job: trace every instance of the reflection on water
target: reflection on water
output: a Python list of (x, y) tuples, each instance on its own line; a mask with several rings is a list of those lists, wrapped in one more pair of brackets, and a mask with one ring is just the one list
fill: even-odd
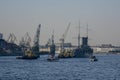
[(12, 56), (10, 57), (0, 57), (0, 80), (120, 80), (120, 55), (96, 55), (98, 59), (98, 61), (96, 62), (90, 62), (89, 59), (85, 58), (75, 58), (65, 59), (61, 59), (57, 62), (47, 62), (47, 60), (46, 60), (48, 56), (42, 55), (39, 59), (35, 60), (19, 60)]

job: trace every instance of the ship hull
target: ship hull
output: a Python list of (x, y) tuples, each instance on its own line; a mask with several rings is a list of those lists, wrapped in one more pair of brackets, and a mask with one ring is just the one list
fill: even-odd
[(57, 57), (53, 58), (48, 58), (47, 61), (54, 62), (55, 60), (55, 62), (59, 60), (59, 58), (55, 58)]
[(36, 59), (40, 57), (37, 56), (31, 56), (33, 57), (25, 56), (18, 56), (20, 57), (16, 57), (16, 59)]
[(90, 58), (93, 54), (93, 49), (92, 49), (89, 47), (85, 48), (78, 48), (72, 51), (73, 52), (67, 52), (61, 53), (57, 56), (60, 58)]

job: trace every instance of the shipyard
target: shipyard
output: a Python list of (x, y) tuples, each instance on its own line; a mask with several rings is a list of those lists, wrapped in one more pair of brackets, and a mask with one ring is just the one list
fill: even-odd
[(120, 30), (120, 0), (0, 0), (0, 80), (120, 80), (120, 36), (119, 38)]
[[(39, 42), (40, 36), (40, 32), (41, 24), (38, 26), (35, 36), (33, 43), (34, 42), (33, 46), (31, 46), (31, 37), (30, 37), (28, 32), (23, 36), (19, 42), (19, 44), (17, 44), (15, 43), (17, 39), (15, 35), (12, 33), (11, 32), (8, 38), (8, 40), (6, 40), (3, 38), (3, 34), (1, 32), (0, 35), (0, 55), (3, 56), (22, 56), (26, 54), (26, 52), (31, 51), (34, 53), (36, 53), (38, 55), (49, 55), (51, 52), (52, 54), (51, 49), (53, 49), (49, 46), (54, 45), (55, 45), (54, 52), (53, 50), (54, 55), (57, 54), (58, 56), (58, 58), (88, 58), (92, 56), (93, 54), (98, 53), (102, 53), (111, 54), (109, 53), (115, 54), (119, 54), (120, 52), (120, 47), (118, 46), (113, 46), (110, 44), (101, 44), (101, 46), (89, 46), (88, 43), (88, 25), (86, 29), (87, 35), (84, 37), (80, 37), (80, 25), (79, 23), (78, 35), (78, 39), (77, 37), (78, 41), (77, 40), (78, 44), (79, 45), (72, 45), (71, 41), (70, 43), (66, 43), (65, 40), (66, 37), (68, 33), (70, 26), (71, 23), (69, 23), (63, 35), (62, 34), (62, 38), (58, 39), (60, 40), (60, 43), (55, 43), (54, 40), (54, 32), (52, 35), (51, 39), (48, 40), (45, 45), (40, 45)], [(82, 43), (79, 42), (81, 41)], [(31, 55), (33, 54), (28, 54)]]
[[(40, 47), (39, 42), (40, 37), (38, 36), (40, 36), (40, 32), (41, 24), (38, 26), (35, 37), (33, 42), (34, 42), (33, 46), (32, 48), (30, 44), (31, 38), (27, 32), (24, 37), (23, 36), (18, 46), (16, 43), (15, 45), (16, 37), (14, 34), (10, 34), (10, 35), (7, 41), (6, 41), (2, 38), (3, 36), (3, 34), (1, 34), (1, 44), (0, 42), (1, 52), (2, 52), (1, 55), (3, 54), (4, 55), (8, 55), (9, 53), (9, 56), (12, 55), (10, 56), (19, 55), (17, 56), (22, 55), (27, 55), (27, 53), (29, 50), (29, 55), (32, 55), (34, 53), (36, 56), (36, 54), (38, 55), (47, 53), (48, 54), (54, 53), (54, 56), (56, 52), (59, 52), (58, 55), (59, 58), (66, 58), (79, 57), (83, 58), (86, 57), (90, 58), (88, 57), (92, 56), (93, 52), (92, 47), (91, 49), (88, 45), (88, 36), (86, 37), (82, 37), (82, 45), (80, 45), (80, 24), (79, 26), (78, 41), (78, 46), (76, 46), (74, 50), (72, 47), (74, 46), (71, 45), (71, 49), (69, 48), (67, 50), (64, 48), (65, 42), (64, 44), (65, 38), (66, 36), (70, 27), (70, 23), (69, 23), (65, 32), (62, 36), (63, 37), (59, 40), (61, 41), (60, 46), (56, 47), (58, 48), (57, 50), (54, 46), (53, 49), (54, 47), (54, 51), (51, 52), (52, 48), (51, 46), (50, 48), (50, 45), (54, 45), (55, 47), (54, 38), (54, 34), (52, 34), (52, 38), (50, 39), (49, 40), (45, 46), (43, 47), (47, 49), (48, 50), (44, 51), (46, 50), (42, 51), (41, 50), (42, 47)], [(12, 46), (13, 47), (8, 47), (8, 46)], [(33, 53), (30, 52), (31, 50)], [(9, 52), (7, 51), (8, 49), (9, 51)], [(60, 51), (55, 51), (58, 50)], [(70, 47), (69, 45), (68, 48), (69, 47)], [(19, 56), (18, 58), (20, 58)]]

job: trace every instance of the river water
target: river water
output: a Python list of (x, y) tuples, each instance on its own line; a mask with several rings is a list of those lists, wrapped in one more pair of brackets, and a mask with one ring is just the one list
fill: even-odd
[(40, 58), (36, 60), (20, 60), (15, 58), (17, 57), (14, 56), (0, 57), (0, 80), (120, 80), (120, 54), (114, 55), (112, 54), (108, 55), (104, 54), (100, 55), (101, 54), (95, 56), (99, 59), (98, 60), (97, 62), (90, 62), (88, 58), (77, 58), (61, 59), (57, 62), (49, 62), (46, 60), (48, 56), (46, 55), (44, 55), (40, 56)]

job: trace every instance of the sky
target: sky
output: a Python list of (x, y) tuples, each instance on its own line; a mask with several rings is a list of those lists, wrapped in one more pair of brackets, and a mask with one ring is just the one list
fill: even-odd
[(28, 32), (32, 39), (32, 41), (36, 33), (36, 30), (39, 24), (41, 24), (40, 40), (40, 44), (46, 44), (48, 40), (51, 36), (52, 35), (52, 31), (54, 30), (55, 42), (57, 43), (61, 42), (59, 40), (62, 36), (64, 34), (69, 22), (71, 23), (70, 28), (68, 31), (68, 33), (65, 39), (65, 42), (70, 42), (75, 45), (77, 44), (77, 38), (79, 22), (80, 22), (80, 32), (81, 37), (86, 36), (86, 26), (88, 23), (89, 43), (91, 45), (110, 44), (116, 45), (120, 45), (120, 0), (0, 0), (0, 33), (3, 33), (5, 39), (7, 40), (10, 33), (14, 33), (17, 38), (17, 43), (19, 43), (19, 40), (24, 36), (26, 32)]

